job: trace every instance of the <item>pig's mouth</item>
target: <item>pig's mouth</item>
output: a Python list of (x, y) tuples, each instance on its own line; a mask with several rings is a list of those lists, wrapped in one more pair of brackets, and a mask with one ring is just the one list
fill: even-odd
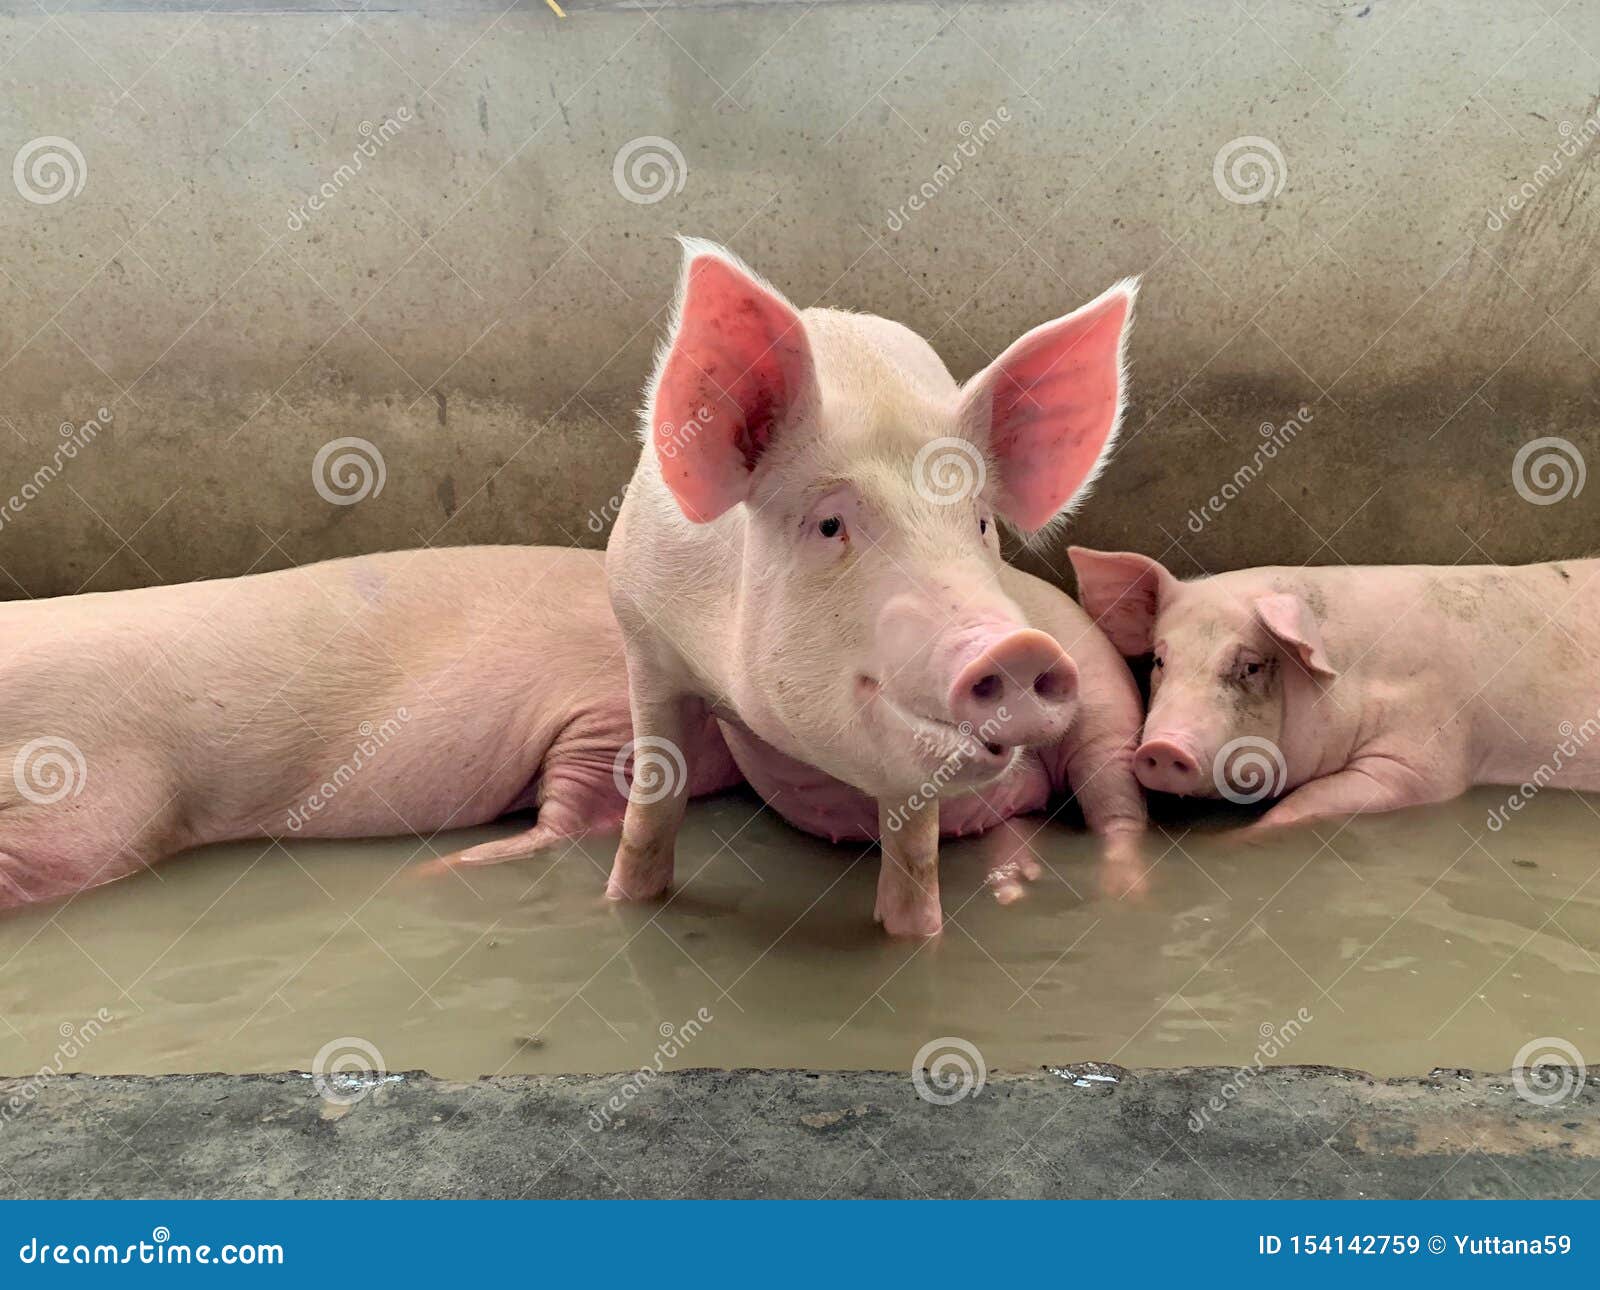
[(969, 722), (960, 724), (926, 715), (904, 707), (891, 698), (877, 679), (862, 674), (857, 680), (858, 693), (865, 702), (877, 704), (910, 733), (912, 742), (920, 758), (935, 766), (950, 764), (952, 777), (987, 780), (1006, 771), (1020, 751), (1016, 748), (977, 738)]

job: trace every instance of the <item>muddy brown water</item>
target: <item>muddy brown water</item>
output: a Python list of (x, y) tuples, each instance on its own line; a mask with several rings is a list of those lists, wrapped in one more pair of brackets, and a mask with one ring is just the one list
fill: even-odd
[(550, 858), (442, 874), (425, 863), (431, 855), (506, 832), (509, 824), (419, 840), (229, 844), (197, 852), (133, 879), (0, 921), (0, 1073), (30, 1073), (45, 1067), (107, 1073), (310, 1070), (319, 1051), (375, 1051), (389, 1071), (425, 1069), (444, 1077), (684, 1066), (908, 1069), (924, 1043), (952, 1035), (975, 1045), (992, 1071), (1096, 1059), (1131, 1066), (1280, 1062), (1336, 1064), (1388, 1075), (1452, 1066), (1505, 1071), (1528, 1040), (1556, 1036), (1600, 1061), (1600, 798), (1545, 791), (1496, 833), (1485, 825), (1505, 792), (1484, 790), (1444, 807), (1325, 825), (1244, 847), (1211, 817), (1154, 834), (1143, 891), (1107, 884), (1084, 835), (1067, 825), (1018, 821), (1047, 869), (1024, 902), (1001, 908), (982, 885), (982, 841), (946, 845), (942, 870), (949, 929), (933, 944), (890, 943), (870, 923), (877, 854), (867, 847), (831, 847), (795, 833), (739, 792), (693, 806), (679, 847), (679, 887), (667, 903), (619, 908), (601, 896), (611, 843), (598, 838)]

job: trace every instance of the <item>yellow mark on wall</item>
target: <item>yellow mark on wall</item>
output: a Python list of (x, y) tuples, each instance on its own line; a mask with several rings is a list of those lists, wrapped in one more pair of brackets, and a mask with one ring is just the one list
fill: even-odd
[(558, 18), (565, 18), (566, 15), (556, 0), (546, 0), (547, 5), (555, 13)]

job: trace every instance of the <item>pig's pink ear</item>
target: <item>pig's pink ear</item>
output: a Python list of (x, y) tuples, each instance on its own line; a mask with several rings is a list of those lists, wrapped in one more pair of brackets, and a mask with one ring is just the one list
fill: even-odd
[(1334, 679), (1338, 674), (1327, 655), (1316, 619), (1309, 607), (1300, 596), (1290, 593), (1278, 593), (1257, 598), (1254, 603), (1255, 613), (1267, 630), (1313, 675), (1323, 679)]
[(1128, 657), (1150, 653), (1153, 647), (1155, 623), (1164, 591), (1178, 582), (1159, 562), (1137, 553), (1111, 553), (1073, 546), (1067, 551), (1077, 577), (1079, 601), (1120, 652)]
[(649, 435), (665, 481), (687, 519), (697, 523), (711, 521), (748, 497), (751, 477), (774, 435), (811, 401), (815, 388), (812, 354), (798, 311), (724, 249), (703, 241), (684, 239), (685, 261), (670, 340), (659, 358), (649, 405)]
[(1124, 407), (1124, 349), (1138, 282), (1130, 277), (1075, 312), (1028, 331), (962, 389), (962, 425), (969, 436), (986, 445), (999, 474), (995, 506), (1011, 523), (1028, 532), (1040, 529), (1082, 497), (1103, 464), (1115, 439)]

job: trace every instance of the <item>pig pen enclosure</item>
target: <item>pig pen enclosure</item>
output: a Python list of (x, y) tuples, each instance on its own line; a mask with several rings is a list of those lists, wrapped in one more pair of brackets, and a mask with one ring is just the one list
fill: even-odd
[[(1006, 558), (1071, 593), (1067, 543), (1150, 554), (1183, 578), (1258, 565), (1523, 564), (1600, 552), (1600, 417), (1600, 3), (1410, 3), (826, 0), (205, 4), (198, 0), (0, 0), (0, 148), (14, 163), (0, 194), (0, 599), (22, 601), (246, 575), (383, 551), (496, 543), (604, 548), (639, 453), (638, 410), (679, 278), (678, 234), (725, 243), (796, 304), (865, 311), (907, 324), (964, 381), (1026, 332), (1138, 274), (1122, 435), (1096, 487), (1064, 528)], [(1600, 796), (1484, 786), (1441, 806), (1320, 823), (1240, 843), (1251, 809), (1162, 799), (1134, 882), (1111, 877), (1070, 804), (1009, 822), (1043, 868), (1022, 901), (998, 904), (984, 879), (992, 833), (942, 847), (943, 935), (894, 941), (872, 923), (878, 848), (802, 834), (740, 785), (690, 803), (668, 898), (634, 905), (602, 898), (617, 839), (595, 834), (504, 865), (449, 869), (437, 858), (527, 828), (528, 819), (418, 832), (397, 799), (391, 837), (226, 841), (110, 884), (0, 915), (0, 1195), (1568, 1195), (1600, 1192), (1600, 1101), (1582, 1063), (1600, 1050)], [(345, 774), (373, 738), (424, 758), (435, 727), (377, 711), (315, 730)], [(1531, 764), (1594, 726), (1595, 635), (1573, 642), (1571, 715)], [(49, 786), (66, 811), (111, 767), (66, 757)], [(100, 671), (112, 703), (132, 676), (133, 641)], [(218, 675), (180, 677), (187, 701), (208, 701)], [(0, 744), (53, 736), (11, 727), (0, 689)], [(539, 655), (524, 661), (529, 691), (550, 683)]]

